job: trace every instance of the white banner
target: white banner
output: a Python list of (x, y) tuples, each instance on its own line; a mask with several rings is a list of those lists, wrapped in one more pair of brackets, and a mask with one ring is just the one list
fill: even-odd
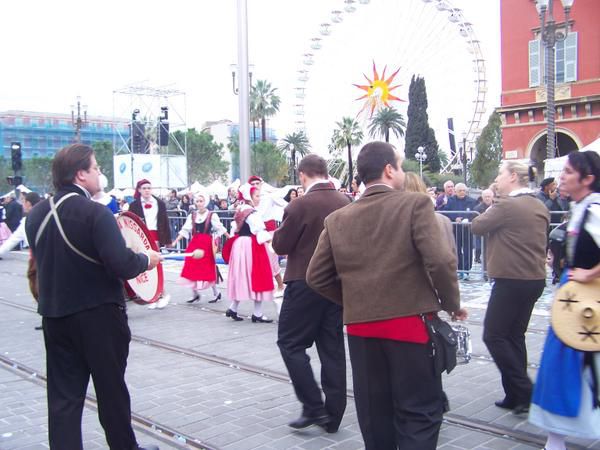
[(114, 187), (121, 189), (134, 187), (139, 180), (144, 179), (148, 179), (155, 188), (181, 188), (187, 186), (187, 170), (186, 157), (182, 155), (178, 156), (142, 154), (123, 154), (114, 156)]

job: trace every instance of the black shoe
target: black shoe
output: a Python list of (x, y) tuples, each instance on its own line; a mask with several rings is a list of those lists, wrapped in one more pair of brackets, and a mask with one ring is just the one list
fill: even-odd
[(235, 321), (241, 321), (245, 320), (243, 318), (238, 316), (237, 312), (233, 311), (230, 309), (228, 309), (225, 314), (226, 316), (231, 318)]
[(499, 407), (500, 408), (512, 410), (517, 407), (516, 403), (508, 401), (505, 397), (505, 399), (498, 401), (495, 402), (495, 406)]
[(328, 433), (332, 434), (338, 432), (339, 428), (339, 426), (333, 426), (332, 424), (328, 423), (326, 424), (319, 424), (320, 427)]
[(187, 303), (191, 303), (189, 304), (196, 302), (200, 300), (200, 295), (197, 293), (196, 293), (193, 298), (187, 301)]
[(139, 446), (138, 445), (137, 450), (159, 450), (159, 447), (155, 445), (147, 445), (143, 447)]
[(293, 421), (288, 424), (291, 428), (297, 429), (301, 429), (306, 428), (312, 425), (324, 426), (328, 424), (330, 420), (328, 416), (326, 415), (317, 416), (313, 417), (309, 417), (302, 415), (297, 419)]
[(253, 314), (251, 319), (253, 323), (259, 322), (262, 323), (272, 323), (273, 321), (274, 320), (265, 318), (265, 316), (258, 317)]
[(513, 408), (513, 413), (514, 415), (527, 414), (529, 413), (529, 404), (520, 404), (522, 405), (518, 405)]
[(221, 293), (219, 293), (213, 300), (209, 300), (208, 303), (215, 303), (219, 300), (221, 299)]

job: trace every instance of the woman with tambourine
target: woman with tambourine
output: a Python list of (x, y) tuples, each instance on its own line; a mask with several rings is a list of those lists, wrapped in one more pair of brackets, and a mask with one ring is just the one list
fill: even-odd
[(560, 186), (572, 199), (570, 219), (567, 226), (566, 250), (567, 264), (560, 281), (561, 286), (556, 294), (552, 308), (552, 323), (546, 340), (530, 409), (529, 422), (550, 432), (545, 448), (549, 450), (565, 450), (565, 436), (595, 439), (600, 438), (600, 187), (600, 156), (592, 151), (570, 153), (560, 178)]
[(181, 284), (188, 286), (192, 289), (193, 297), (186, 302), (193, 303), (200, 300), (200, 291), (211, 288), (213, 293), (213, 299), (208, 302), (213, 304), (220, 299), (222, 295), (216, 289), (217, 275), (217, 269), (213, 250), (214, 238), (224, 234), (229, 237), (228, 233), (217, 215), (207, 209), (208, 195), (204, 193), (198, 193), (195, 197), (196, 210), (191, 212), (188, 216), (176, 239), (171, 243), (174, 248), (182, 238), (189, 239), (191, 235), (191, 241), (186, 249), (186, 253), (191, 253), (199, 249), (204, 250), (204, 257), (200, 258), (186, 257), (181, 274)]

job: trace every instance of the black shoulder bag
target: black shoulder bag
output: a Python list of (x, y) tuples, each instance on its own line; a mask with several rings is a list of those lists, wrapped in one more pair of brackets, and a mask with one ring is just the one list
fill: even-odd
[(441, 319), (435, 314), (423, 314), (422, 318), (427, 329), (430, 340), (433, 361), (436, 374), (440, 374), (445, 371), (449, 374), (457, 364), (457, 348), (458, 340), (455, 332), (447, 322)]

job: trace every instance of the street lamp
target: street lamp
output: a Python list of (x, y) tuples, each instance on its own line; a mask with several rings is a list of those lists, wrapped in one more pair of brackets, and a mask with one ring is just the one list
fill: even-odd
[(556, 142), (555, 131), (555, 44), (565, 40), (569, 31), (569, 13), (575, 0), (561, 0), (563, 6), (565, 17), (564, 33), (562, 30), (562, 26), (558, 28), (553, 16), (553, 6), (554, 0), (536, 0), (536, 8), (539, 14), (541, 23), (540, 32), (540, 36), (546, 50), (545, 66), (546, 90), (547, 116), (547, 138), (546, 159), (550, 159), (555, 157)]
[(467, 133), (463, 131), (462, 135), (463, 145), (462, 144), (461, 160), (463, 168), (462, 170), (463, 174), (464, 183), (466, 186), (467, 182), (467, 147), (466, 149), (467, 141)]
[[(238, 95), (239, 91), (238, 86), (237, 88), (236, 84), (237, 68), (238, 70), (237, 64), (230, 64), (230, 66), (232, 77), (232, 88), (234, 95)], [(250, 89), (252, 86), (252, 78), (254, 66), (253, 64), (248, 64), (248, 71), (249, 83)]]
[(419, 162), (420, 172), (420, 176), (422, 179), (422, 167), (423, 163), (427, 158), (424, 147), (420, 146), (417, 149), (417, 154), (416, 152), (415, 157)]
[[(247, 0), (237, 0), (237, 24), (238, 38), (237, 42), (238, 52), (238, 59), (237, 64), (239, 79), (239, 94), (238, 98), (239, 112), (239, 130), (240, 180), (247, 180), (250, 175), (250, 144), (249, 121), (249, 96), (250, 92), (248, 54), (248, 29)], [(234, 92), (236, 92), (235, 85)]]
[(73, 104), (72, 106), (71, 104), (72, 124), (75, 129), (75, 142), (79, 143), (81, 140), (81, 129), (87, 125), (87, 106), (83, 105), (83, 120), (81, 114), (81, 107), (82, 109), (81, 101), (81, 97), (77, 95), (77, 117), (75, 117), (75, 113)]

